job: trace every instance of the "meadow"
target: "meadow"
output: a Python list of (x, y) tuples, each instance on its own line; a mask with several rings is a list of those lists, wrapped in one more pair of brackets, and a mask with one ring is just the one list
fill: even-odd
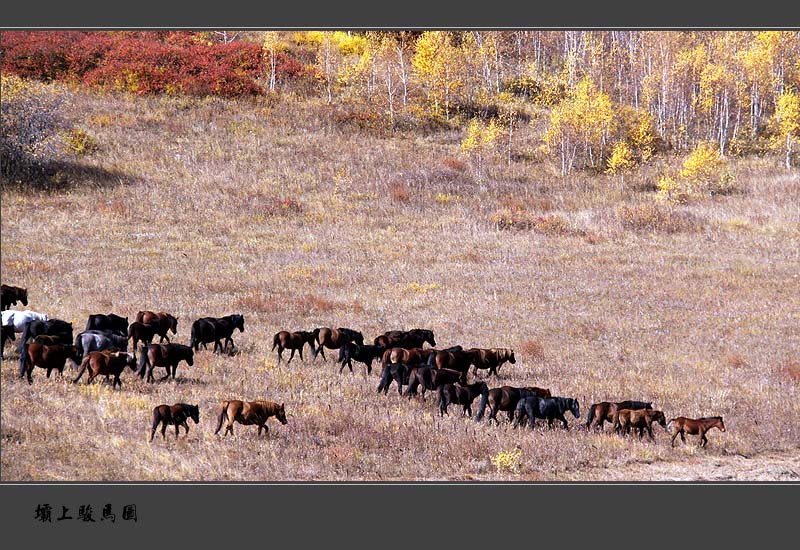
[[(522, 128), (515, 137), (519, 158), (486, 160), (480, 168), (461, 152), (462, 129), (387, 132), (357, 128), (321, 100), (287, 97), (238, 100), (94, 93), (60, 84), (48, 85), (70, 123), (85, 130), (98, 145), (79, 160), (89, 170), (53, 189), (37, 191), (9, 184), (2, 189), (2, 282), (29, 288), (30, 308), (70, 322), (81, 331), (89, 314), (115, 312), (132, 320), (138, 310), (169, 311), (179, 318), (177, 342), (187, 344), (193, 319), (242, 312), (246, 331), (234, 333), (235, 354), (196, 353), (194, 366), (180, 365), (176, 381), (148, 384), (126, 370), (121, 390), (102, 383), (72, 385), (74, 370), (49, 380), (37, 368), (32, 386), (17, 377), (17, 354), (8, 347), (0, 375), (2, 480), (373, 481), (398, 480), (613, 480), (629, 471), (634, 479), (703, 478), (685, 471), (693, 463), (779, 455), (795, 466), (763, 473), (766, 479), (797, 479), (800, 450), (800, 175), (772, 156), (731, 159), (738, 192), (677, 206), (657, 200), (653, 182), (669, 159), (660, 160), (625, 178), (577, 171), (568, 177), (537, 153), (538, 133)], [(376, 394), (379, 370), (338, 373), (333, 356), (278, 365), (271, 338), (280, 330), (310, 330), (321, 325), (359, 329), (368, 341), (389, 329), (432, 328), (439, 346), (513, 347), (518, 360), (487, 380), (488, 385), (534, 385), (580, 400), (581, 418), (568, 417), (571, 430), (513, 429), (461, 417), (456, 406), (442, 419), (430, 394), (426, 401)], [(580, 427), (592, 402), (623, 399), (647, 399), (669, 417), (723, 415), (728, 432), (711, 431), (707, 449), (697, 449), (695, 436), (671, 449), (667, 434), (655, 425), (656, 441), (587, 432)], [(214, 436), (213, 406), (231, 398), (285, 402), (289, 425), (270, 421), (270, 435), (258, 438), (253, 427), (236, 426), (234, 437)], [(182, 401), (201, 405), (201, 423), (176, 440), (172, 431), (148, 444), (152, 407)], [(521, 225), (499, 223), (509, 217), (528, 221)]]

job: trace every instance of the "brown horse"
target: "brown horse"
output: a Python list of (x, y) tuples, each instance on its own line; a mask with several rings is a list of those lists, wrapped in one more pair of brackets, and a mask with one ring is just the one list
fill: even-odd
[(627, 409), (633, 410), (652, 409), (652, 403), (649, 402), (627, 400), (619, 402), (601, 402), (592, 404), (589, 410), (586, 428), (596, 427), (602, 430), (606, 421), (614, 423), (614, 416), (618, 410)]
[(155, 323), (147, 323), (135, 321), (128, 326), (127, 334), (127, 338), (132, 341), (132, 349), (137, 350), (137, 343), (151, 344), (154, 337), (160, 329), (159, 325)]
[(498, 411), (507, 411), (509, 423), (513, 421), (516, 408), (519, 400), (529, 397), (551, 397), (551, 390), (535, 387), (519, 387), (504, 386), (491, 389), (487, 394), (482, 396), (478, 411), (475, 417), (475, 421), (480, 421), (483, 417), (487, 403), (490, 408), (489, 420), (494, 420), (499, 424), (496, 415)]
[(47, 378), (49, 378), (53, 370), (57, 370), (61, 376), (67, 360), (71, 360), (76, 366), (81, 358), (77, 349), (74, 345), (52, 344), (37, 343), (33, 342), (25, 346), (25, 355), (23, 356), (24, 368), (24, 374), (27, 378), (28, 382), (32, 384), (32, 371), (34, 366), (47, 369)]
[(617, 411), (614, 417), (614, 430), (626, 434), (630, 434), (632, 428), (637, 428), (639, 431), (639, 438), (643, 439), (644, 430), (646, 429), (651, 439), (655, 439), (651, 426), (653, 422), (657, 422), (667, 431), (665, 415), (661, 410), (643, 409), (636, 410), (628, 409), (622, 409)]
[(162, 381), (171, 376), (175, 379), (178, 364), (184, 359), (188, 366), (192, 366), (194, 353), (193, 349), (187, 345), (169, 343), (171, 344), (150, 344), (142, 347), (140, 353), (138, 372), (140, 378), (145, 378), (145, 371), (147, 375), (147, 382), (154, 382), (153, 371), (155, 367), (165, 367), (167, 373), (158, 381)]
[(431, 348), (416, 348), (408, 349), (400, 347), (395, 347), (384, 350), (382, 358), (381, 365), (385, 369), (387, 365), (397, 363), (405, 365), (409, 365), (422, 363), (426, 363), (429, 357), (434, 350)]
[(278, 365), (282, 360), (282, 354), (285, 349), (290, 349), (291, 353), (287, 364), (290, 363), (295, 354), (295, 352), (299, 350), (300, 359), (303, 360), (303, 349), (306, 343), (310, 346), (312, 354), (315, 350), (314, 345), (315, 337), (313, 332), (309, 331), (297, 331), (295, 332), (281, 331), (274, 335), (272, 351), (278, 348)]
[(670, 420), (667, 427), (672, 435), (671, 446), (674, 446), (675, 437), (680, 434), (682, 442), (686, 442), (684, 434), (696, 435), (700, 435), (699, 446), (704, 447), (707, 445), (708, 441), (705, 434), (711, 429), (716, 427), (722, 432), (726, 431), (722, 416), (715, 416), (713, 417), (705, 417), (697, 419), (693, 419), (684, 417), (678, 417)]
[(436, 346), (434, 335), (432, 330), (422, 329), (413, 329), (409, 331), (389, 331), (375, 338), (374, 345), (382, 346), (386, 348), (399, 347), (407, 349), (420, 348), (427, 342), (432, 346)]
[(258, 435), (261, 435), (262, 427), (267, 435), (269, 430), (267, 423), (268, 417), (275, 416), (283, 425), (287, 424), (284, 404), (261, 400), (253, 401), (229, 400), (221, 403), (216, 409), (218, 424), (214, 434), (218, 433), (222, 426), (223, 422), (226, 422), (224, 437), (229, 431), (233, 436), (233, 423), (237, 422), (243, 425), (258, 425)]
[(157, 327), (155, 332), (160, 336), (160, 343), (165, 340), (169, 343), (168, 331), (172, 331), (173, 335), (177, 334), (177, 330), (178, 318), (166, 312), (138, 311), (135, 321), (140, 323), (153, 324)]
[(471, 350), (459, 351), (433, 350), (428, 358), (428, 366), (440, 369), (446, 368), (460, 371), (466, 374), (471, 366), (475, 362), (476, 354)]
[(364, 342), (363, 334), (355, 330), (341, 327), (337, 328), (322, 327), (314, 329), (313, 333), (317, 346), (315, 351), (313, 344), (311, 346), (314, 360), (320, 353), (326, 362), (327, 360), (324, 353), (324, 348), (333, 349), (338, 349), (350, 342), (354, 342), (362, 346)]
[(452, 369), (435, 369), (425, 366), (416, 366), (411, 368), (409, 375), (409, 380), (405, 395), (409, 398), (417, 393), (417, 388), (421, 386), (421, 396), (424, 401), (426, 390), (437, 390), (440, 386), (457, 382), (466, 384), (466, 374)]
[(477, 375), (477, 369), (489, 369), (488, 375), (494, 374), (498, 374), (498, 370), (501, 365), (507, 361), (512, 364), (516, 363), (515, 355), (513, 349), (507, 348), (491, 348), (487, 349), (477, 348), (472, 348), (466, 351), (474, 353), (473, 366), (473, 375)]
[(177, 403), (171, 406), (164, 404), (157, 406), (153, 409), (153, 420), (150, 441), (151, 443), (160, 422), (162, 426), (161, 432), (164, 439), (166, 430), (169, 425), (175, 425), (175, 437), (178, 438), (180, 425), (185, 427), (187, 436), (189, 431), (188, 418), (194, 420), (195, 424), (199, 424), (199, 406), (185, 403)]
[(93, 351), (86, 354), (83, 359), (79, 373), (72, 383), (77, 383), (87, 368), (89, 369), (89, 377), (86, 384), (90, 384), (98, 375), (113, 375), (114, 379), (112, 383), (112, 388), (117, 385), (122, 386), (120, 376), (126, 366), (135, 371), (136, 367), (135, 357), (132, 353), (108, 350), (101, 351)]
[(449, 404), (452, 403), (463, 405), (463, 413), (470, 417), (472, 416), (471, 404), (478, 395), (488, 395), (489, 389), (485, 382), (482, 381), (467, 385), (462, 385), (446, 384), (439, 386), (437, 391), (439, 400), (440, 415), (449, 414), (447, 410)]
[(8, 309), (19, 301), (26, 307), (28, 304), (28, 297), (26, 288), (19, 287), (2, 284), (0, 287), (0, 307), (3, 311)]

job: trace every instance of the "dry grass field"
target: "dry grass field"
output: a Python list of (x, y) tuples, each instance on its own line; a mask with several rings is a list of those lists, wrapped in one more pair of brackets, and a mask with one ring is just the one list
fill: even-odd
[[(508, 166), (502, 157), (484, 164), (481, 176), (460, 153), (461, 130), (388, 133), (356, 130), (322, 103), (294, 100), (247, 102), (160, 97), (133, 99), (53, 87), (50, 92), (62, 96), (62, 115), (95, 138), (100, 147), (80, 161), (113, 175), (46, 193), (7, 187), (2, 192), (2, 280), (29, 288), (30, 308), (84, 326), (88, 314), (113, 312), (133, 318), (139, 309), (165, 310), (179, 316), (177, 342), (187, 344), (193, 319), (242, 312), (246, 331), (234, 333), (235, 355), (198, 352), (193, 368), (181, 363), (176, 381), (148, 384), (126, 370), (121, 390), (104, 383), (72, 384), (74, 370), (50, 380), (37, 368), (32, 386), (17, 377), (17, 354), (8, 347), (0, 376), (3, 480), (300, 480), (304, 481), (721, 479), (692, 467), (725, 463), (730, 479), (797, 479), (800, 445), (800, 174), (781, 168), (781, 159), (739, 159), (732, 162), (741, 192), (671, 208), (657, 201), (647, 185), (657, 176), (658, 163), (626, 179), (580, 175), (565, 179), (536, 153), (536, 134), (522, 130), (514, 138), (521, 158)], [(504, 365), (488, 385), (536, 385), (580, 400), (581, 419), (569, 416), (570, 430), (516, 429), (460, 417), (455, 406), (441, 419), (431, 394), (426, 401), (377, 394), (378, 371), (339, 374), (333, 359), (277, 365), (271, 337), (279, 330), (310, 330), (321, 325), (360, 329), (368, 341), (388, 329), (433, 328), (439, 346), (513, 347), (518, 363)], [(705, 450), (691, 443), (670, 448), (668, 436), (656, 425), (656, 442), (587, 432), (581, 426), (592, 401), (646, 399), (669, 417), (723, 415), (728, 431), (711, 431)], [(270, 419), (270, 435), (257, 437), (255, 428), (237, 425), (234, 437), (215, 436), (212, 409), (221, 399), (271, 399), (287, 404), (288, 426)], [(180, 401), (200, 404), (200, 424), (176, 441), (173, 432), (148, 444), (152, 407)], [(528, 230), (501, 229), (496, 222), (503, 213), (533, 220)], [(789, 466), (749, 471), (743, 464), (761, 455)]]

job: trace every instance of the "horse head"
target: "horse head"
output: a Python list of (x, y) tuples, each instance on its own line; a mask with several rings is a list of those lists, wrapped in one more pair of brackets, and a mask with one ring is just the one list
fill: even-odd
[(512, 364), (516, 363), (515, 355), (513, 349), (509, 349), (508, 351), (507, 349), (507, 357), (508, 361)]
[(234, 328), (239, 328), (240, 332), (244, 332), (244, 316), (240, 314), (236, 314), (232, 316), (232, 319), (234, 323)]
[(715, 418), (719, 419), (718, 420), (718, 422), (716, 424), (719, 429), (721, 432), (725, 432), (726, 430), (723, 420), (724, 419), (720, 416)]
[(178, 321), (177, 317), (171, 316), (173, 315), (168, 314), (168, 319), (170, 324), (169, 328), (173, 334), (177, 334), (177, 327)]
[(653, 416), (653, 420), (657, 421), (664, 429), (666, 431), (668, 431), (666, 419), (664, 413), (661, 411), (656, 411)]
[(186, 362), (189, 366), (193, 366), (193, 359), (194, 353), (192, 348), (188, 346), (185, 346), (181, 349), (184, 349), (184, 358)]
[(429, 330), (422, 330), (423, 338), (423, 343), (427, 341), (432, 347), (436, 347), (436, 342), (435, 340), (433, 331)]
[(187, 409), (189, 413), (189, 417), (197, 424), (199, 424), (199, 406), (197, 405), (189, 405), (188, 404)]
[(575, 418), (580, 418), (579, 403), (577, 399), (569, 398), (569, 405), (570, 409), (569, 410), (571, 411)]
[(281, 404), (277, 410), (276, 416), (279, 421), (284, 425), (288, 423), (285, 412), (285, 408), (284, 403), (281, 403)]

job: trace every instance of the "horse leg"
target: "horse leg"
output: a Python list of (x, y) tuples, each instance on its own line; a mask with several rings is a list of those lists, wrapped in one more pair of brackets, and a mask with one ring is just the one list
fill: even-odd
[(562, 416), (559, 418), (563, 425), (565, 430), (569, 430), (567, 419)]
[(165, 441), (165, 434), (167, 427), (167, 421), (165, 420), (164, 419), (161, 431), (162, 435), (162, 437)]
[(282, 354), (284, 349), (283, 347), (279, 345), (278, 348), (278, 364), (280, 364), (282, 360)]
[(674, 442), (680, 432), (678, 432), (676, 431), (673, 435), (671, 439), (671, 447), (674, 447)]
[(700, 447), (705, 447), (708, 442), (704, 430), (700, 430)]
[(177, 440), (179, 436), (179, 432), (180, 424), (181, 423), (177, 422), (175, 424), (175, 436), (176, 440)]
[(289, 360), (287, 361), (287, 365), (290, 363), (294, 356), (296, 350), (293, 348), (292, 347), (290, 354)]

